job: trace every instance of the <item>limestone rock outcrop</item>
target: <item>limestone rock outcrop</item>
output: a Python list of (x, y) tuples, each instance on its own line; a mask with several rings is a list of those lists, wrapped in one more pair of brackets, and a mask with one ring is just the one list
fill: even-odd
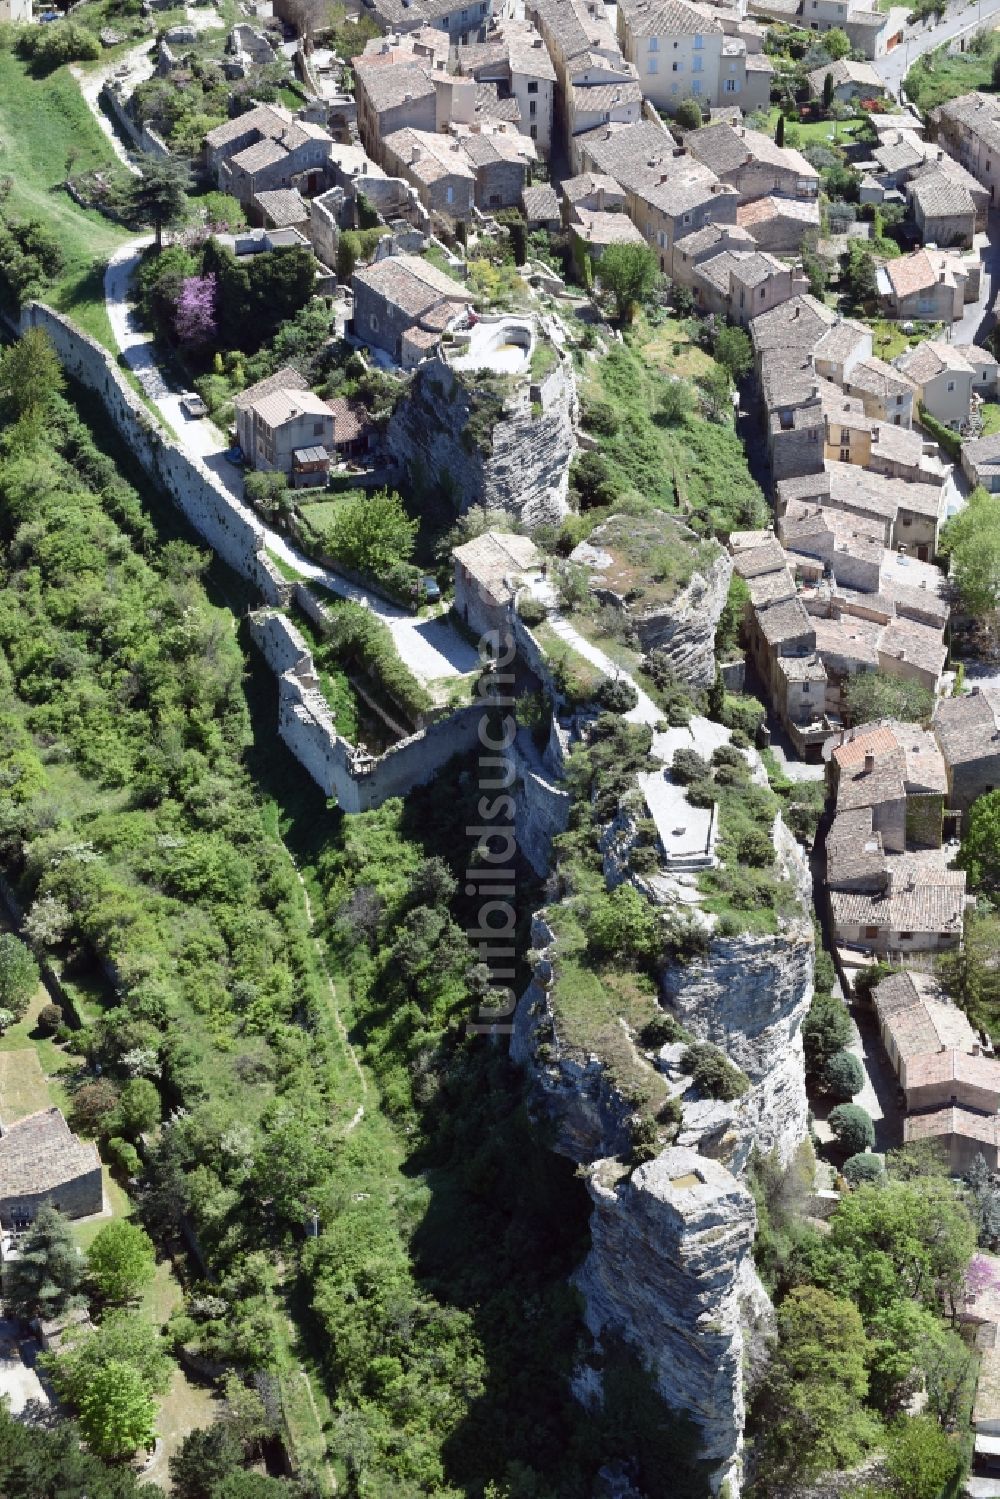
[(400, 402), (388, 424), (387, 441), (390, 454), (416, 481), (450, 490), (461, 512), (475, 505), (506, 512), (529, 530), (544, 523), (558, 523), (568, 511), (568, 471), (575, 449), (574, 420), (576, 408), (575, 384), (570, 363), (563, 359), (536, 385), (524, 376), (497, 390), (495, 381), (479, 390), (474, 380), (461, 380), (443, 359), (432, 359), (418, 368), (406, 399)]
[(595, 1209), (591, 1221), (592, 1247), (575, 1280), (585, 1299), (587, 1325), (597, 1340), (611, 1331), (643, 1352), (666, 1404), (689, 1412), (703, 1432), (703, 1456), (715, 1464), (714, 1491), (728, 1480), (732, 1489), (738, 1485), (744, 1416), (742, 1370), (744, 1348), (741, 1294), (756, 1226), (755, 1204), (748, 1190), (724, 1167), (689, 1148), (674, 1147), (627, 1175), (618, 1161), (597, 1161), (586, 1178)]

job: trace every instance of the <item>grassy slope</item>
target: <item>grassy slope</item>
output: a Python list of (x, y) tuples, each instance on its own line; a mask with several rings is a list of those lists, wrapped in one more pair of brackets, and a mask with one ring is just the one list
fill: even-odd
[(64, 67), (43, 79), (31, 78), (22, 62), (9, 53), (0, 53), (0, 173), (14, 177), (8, 206), (15, 215), (39, 217), (58, 237), (67, 263), (59, 281), (46, 297), (109, 348), (114, 348), (103, 297), (103, 267), (113, 250), (129, 236), (100, 215), (78, 208), (61, 187), (71, 149), (76, 151), (75, 172), (114, 164), (116, 159), (110, 145), (90, 112), (74, 79)]
[(968, 91), (977, 90), (992, 91), (992, 67), (1000, 42), (996, 34), (991, 34), (990, 48), (981, 55), (969, 53), (949, 55), (945, 49), (926, 54), (920, 61), (911, 67), (905, 78), (905, 86), (908, 97), (916, 103), (921, 110), (929, 110)]

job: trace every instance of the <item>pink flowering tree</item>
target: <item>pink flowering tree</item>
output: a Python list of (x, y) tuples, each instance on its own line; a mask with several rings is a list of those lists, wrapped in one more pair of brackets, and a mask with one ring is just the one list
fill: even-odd
[(970, 1261), (966, 1274), (965, 1282), (967, 1294), (975, 1298), (989, 1289), (1000, 1289), (1000, 1272), (993, 1257), (975, 1253)]
[(181, 285), (176, 304), (174, 322), (176, 335), (179, 341), (188, 348), (198, 348), (213, 341), (217, 334), (216, 305), (216, 277), (213, 272), (203, 276), (193, 276), (185, 278)]

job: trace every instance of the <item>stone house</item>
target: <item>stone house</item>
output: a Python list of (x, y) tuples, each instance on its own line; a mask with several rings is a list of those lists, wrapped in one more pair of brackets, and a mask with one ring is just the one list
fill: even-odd
[(235, 399), (237, 440), (244, 455), (254, 469), (284, 472), (296, 488), (325, 484), (330, 465), (330, 454), (334, 447), (334, 418), (327, 402), (309, 390), (306, 380), (290, 366), (242, 391)]
[(571, 171), (578, 172), (584, 164), (575, 138), (595, 128), (612, 124), (632, 124), (642, 119), (642, 91), (633, 66), (625, 61), (600, 0), (528, 0), (526, 15), (543, 37), (556, 74), (555, 102), (569, 145)]
[(522, 191), (521, 202), (522, 211), (529, 228), (543, 228), (551, 232), (557, 232), (562, 224), (562, 212), (559, 198), (554, 188), (548, 182), (527, 187)]
[(481, 637), (492, 631), (504, 632), (508, 627), (514, 600), (525, 575), (534, 572), (541, 564), (541, 555), (530, 538), (519, 535), (490, 531), (454, 550), (455, 608), (459, 616), (472, 631)]
[(376, 161), (382, 162), (382, 143), (386, 137), (401, 129), (409, 128), (434, 132), (438, 127), (438, 99), (432, 69), (427, 62), (408, 53), (400, 55), (390, 52), (385, 55), (364, 55), (353, 60), (359, 132), (366, 151)]
[(389, 135), (382, 143), (383, 164), (388, 172), (409, 182), (428, 211), (452, 220), (471, 220), (476, 194), (476, 172), (459, 138), (406, 128)]
[(916, 386), (919, 401), (935, 419), (956, 430), (969, 420), (975, 371), (966, 358), (962, 347), (940, 340), (925, 340), (896, 357), (896, 367)]
[(906, 127), (883, 133), (871, 154), (879, 169), (873, 175), (883, 190), (890, 191), (903, 188), (913, 175), (926, 164), (929, 153), (933, 154), (933, 149), (925, 143), (917, 132), (915, 120), (912, 129), (907, 121)]
[(962, 443), (961, 451), (961, 468), (972, 486), (981, 486), (991, 493), (1000, 493), (1000, 433), (995, 435)]
[(291, 112), (283, 107), (264, 104), (224, 122), (207, 133), (203, 143), (203, 156), (207, 171), (218, 186), (220, 169), (224, 163), (245, 149), (265, 139), (278, 139), (294, 121)]
[(693, 97), (712, 105), (733, 104), (748, 112), (768, 105), (772, 68), (747, 64), (751, 54), (743, 36), (725, 33), (722, 20), (703, 7), (680, 0), (654, 4), (652, 0), (624, 0), (617, 8), (618, 38), (624, 58), (635, 66), (645, 96), (658, 110), (674, 110), (683, 98)]
[(563, 181), (561, 185), (563, 222), (568, 223), (572, 219), (574, 210), (579, 207), (598, 212), (626, 212), (627, 198), (625, 191), (615, 179), (607, 174), (587, 170)]
[(726, 317), (746, 328), (752, 318), (808, 290), (805, 275), (765, 252), (743, 252), (726, 250), (700, 262), (693, 270), (692, 288), (696, 304), (703, 311)]
[(366, 0), (372, 16), (383, 33), (406, 34), (426, 27), (446, 33), (454, 45), (476, 39), (483, 26), (488, 23), (492, 12), (492, 0), (469, 0), (463, 5), (457, 0)]
[(530, 22), (504, 18), (495, 20), (484, 42), (461, 47), (456, 62), (460, 71), (482, 83), (495, 85), (499, 99), (511, 98), (517, 101), (519, 118), (518, 128), (536, 143), (538, 154), (547, 160), (551, 151), (556, 85), (556, 73), (542, 37)]
[(819, 205), (817, 200), (798, 200), (770, 195), (750, 202), (739, 204), (736, 215), (736, 223), (751, 234), (760, 249), (779, 254), (794, 254), (798, 252), (806, 234), (820, 231)]
[(535, 146), (527, 136), (496, 131), (491, 133), (472, 133), (460, 137), (461, 147), (475, 175), (475, 203), (482, 210), (517, 206), (527, 182), (529, 166), (536, 158)]
[(266, 229), (295, 229), (307, 236), (310, 219), (310, 205), (294, 187), (257, 192), (251, 205), (251, 215)]
[(906, 189), (910, 209), (924, 243), (944, 248), (971, 248), (977, 228), (977, 206), (967, 188), (936, 163), (930, 163), (929, 168), (913, 176)]
[(606, 249), (613, 244), (645, 244), (643, 237), (627, 215), (623, 213), (591, 210), (582, 206), (573, 210), (573, 216), (568, 226), (570, 235), (578, 255), (584, 253), (597, 263)]
[(966, 814), (977, 798), (1000, 787), (1000, 688), (976, 686), (967, 694), (939, 699), (935, 705), (932, 727), (942, 752), (947, 773), (949, 806)]
[(1000, 100), (993, 94), (971, 92), (950, 100), (930, 112), (931, 126), (939, 143), (988, 191), (991, 206), (998, 201), (997, 190), (1000, 185)]
[(855, 363), (847, 376), (846, 387), (849, 394), (861, 400), (865, 416), (909, 429), (912, 425), (915, 386), (903, 373), (876, 356), (870, 356)]
[(352, 282), (354, 294), (354, 334), (365, 343), (382, 350), (404, 368), (411, 368), (435, 351), (448, 324), (468, 307), (468, 296), (463, 286), (425, 260), (411, 255), (391, 256), (355, 271)]
[(718, 177), (721, 182), (733, 188), (744, 202), (775, 195), (806, 200), (816, 199), (819, 191), (819, 173), (798, 150), (777, 146), (771, 137), (746, 127), (721, 123), (708, 125), (684, 135), (685, 149)]
[(721, 183), (714, 173), (679, 149), (667, 131), (650, 120), (618, 130), (608, 126), (577, 139), (582, 170), (589, 170), (615, 180), (625, 192), (627, 212), (647, 243), (656, 251), (662, 272), (672, 276), (675, 242), (710, 224), (734, 224), (738, 199), (734, 191)]
[(885, 315), (900, 320), (912, 319), (950, 323), (962, 318), (965, 302), (975, 301), (979, 287), (979, 265), (950, 252), (924, 248), (885, 263), (877, 271), (878, 288)]
[(319, 193), (327, 184), (327, 169), (333, 146), (332, 138), (323, 128), (306, 121), (290, 124), (280, 136), (264, 138), (244, 148), (221, 163), (218, 176), (219, 189), (234, 197), (248, 209), (261, 192), (294, 187), (309, 196)]
[(833, 99), (843, 103), (850, 103), (860, 99), (883, 98), (888, 89), (875, 69), (868, 63), (841, 59), (811, 71), (807, 76), (808, 85), (814, 98), (823, 99), (825, 92), (827, 76), (831, 76), (833, 83)]
[(756, 247), (750, 233), (736, 226), (712, 223), (677, 240), (674, 247), (672, 276), (675, 282), (690, 289), (693, 285), (695, 271), (701, 263), (725, 251), (751, 251)]
[(79, 1218), (101, 1213), (104, 1203), (102, 1169), (96, 1146), (77, 1137), (70, 1129), (59, 1108), (49, 1108), (32, 1114), (0, 1129), (0, 1227), (9, 1232), (25, 1229), (32, 1223), (42, 1205), (49, 1204), (69, 1218)]
[[(967, 1176), (978, 1157), (983, 1156), (991, 1172), (1000, 1168), (1000, 1117), (957, 1106), (948, 1105), (922, 1113), (909, 1115), (903, 1120), (904, 1144), (928, 1144), (937, 1146), (943, 1151), (952, 1176)], [(988, 1355), (984, 1355), (980, 1370), (980, 1388), (984, 1387), (982, 1369)], [(984, 1439), (977, 1436), (977, 1448)], [(977, 1389), (977, 1409), (979, 1400)]]
[(973, 369), (972, 391), (983, 400), (996, 401), (1000, 398), (1000, 364), (990, 352), (976, 345), (957, 345), (963, 356)]
[(872, 998), (883, 1042), (906, 1099), (907, 1110), (934, 1110), (956, 1106), (994, 1116), (1000, 1106), (1000, 1064), (995, 1056), (986, 1055), (966, 1014), (948, 999), (932, 977), (915, 969), (887, 976), (873, 989)]

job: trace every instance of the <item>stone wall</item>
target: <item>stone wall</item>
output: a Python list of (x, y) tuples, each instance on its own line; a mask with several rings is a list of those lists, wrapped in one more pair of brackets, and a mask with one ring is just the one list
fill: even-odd
[(512, 790), (515, 805), (514, 822), (518, 851), (527, 861), (538, 876), (545, 878), (551, 865), (552, 839), (567, 829), (571, 800), (570, 795), (545, 768), (531, 740), (529, 730), (521, 729), (510, 756), (514, 775)]
[(236, 499), (197, 458), (187, 453), (165, 430), (128, 382), (111, 355), (65, 317), (45, 305), (32, 301), (22, 311), (21, 330), (37, 326), (47, 333), (66, 372), (100, 397), (113, 426), (146, 472), (174, 502), (192, 526), (223, 561), (254, 584), (268, 603), (282, 603), (291, 590), (266, 554), (262, 529), (250, 511)]
[(167, 157), (171, 155), (170, 149), (160, 135), (149, 126), (140, 126), (133, 118), (122, 95), (106, 80), (99, 96), (99, 103), (114, 123), (135, 149), (159, 157)]
[(427, 783), (455, 755), (468, 753), (476, 746), (484, 705), (475, 702), (396, 744), (378, 758), (363, 756), (339, 733), (329, 705), (321, 690), (311, 652), (300, 632), (284, 615), (263, 609), (248, 617), (251, 638), (279, 679), (278, 735), (318, 786), (348, 814), (375, 809), (391, 797), (406, 795), (415, 786)]

